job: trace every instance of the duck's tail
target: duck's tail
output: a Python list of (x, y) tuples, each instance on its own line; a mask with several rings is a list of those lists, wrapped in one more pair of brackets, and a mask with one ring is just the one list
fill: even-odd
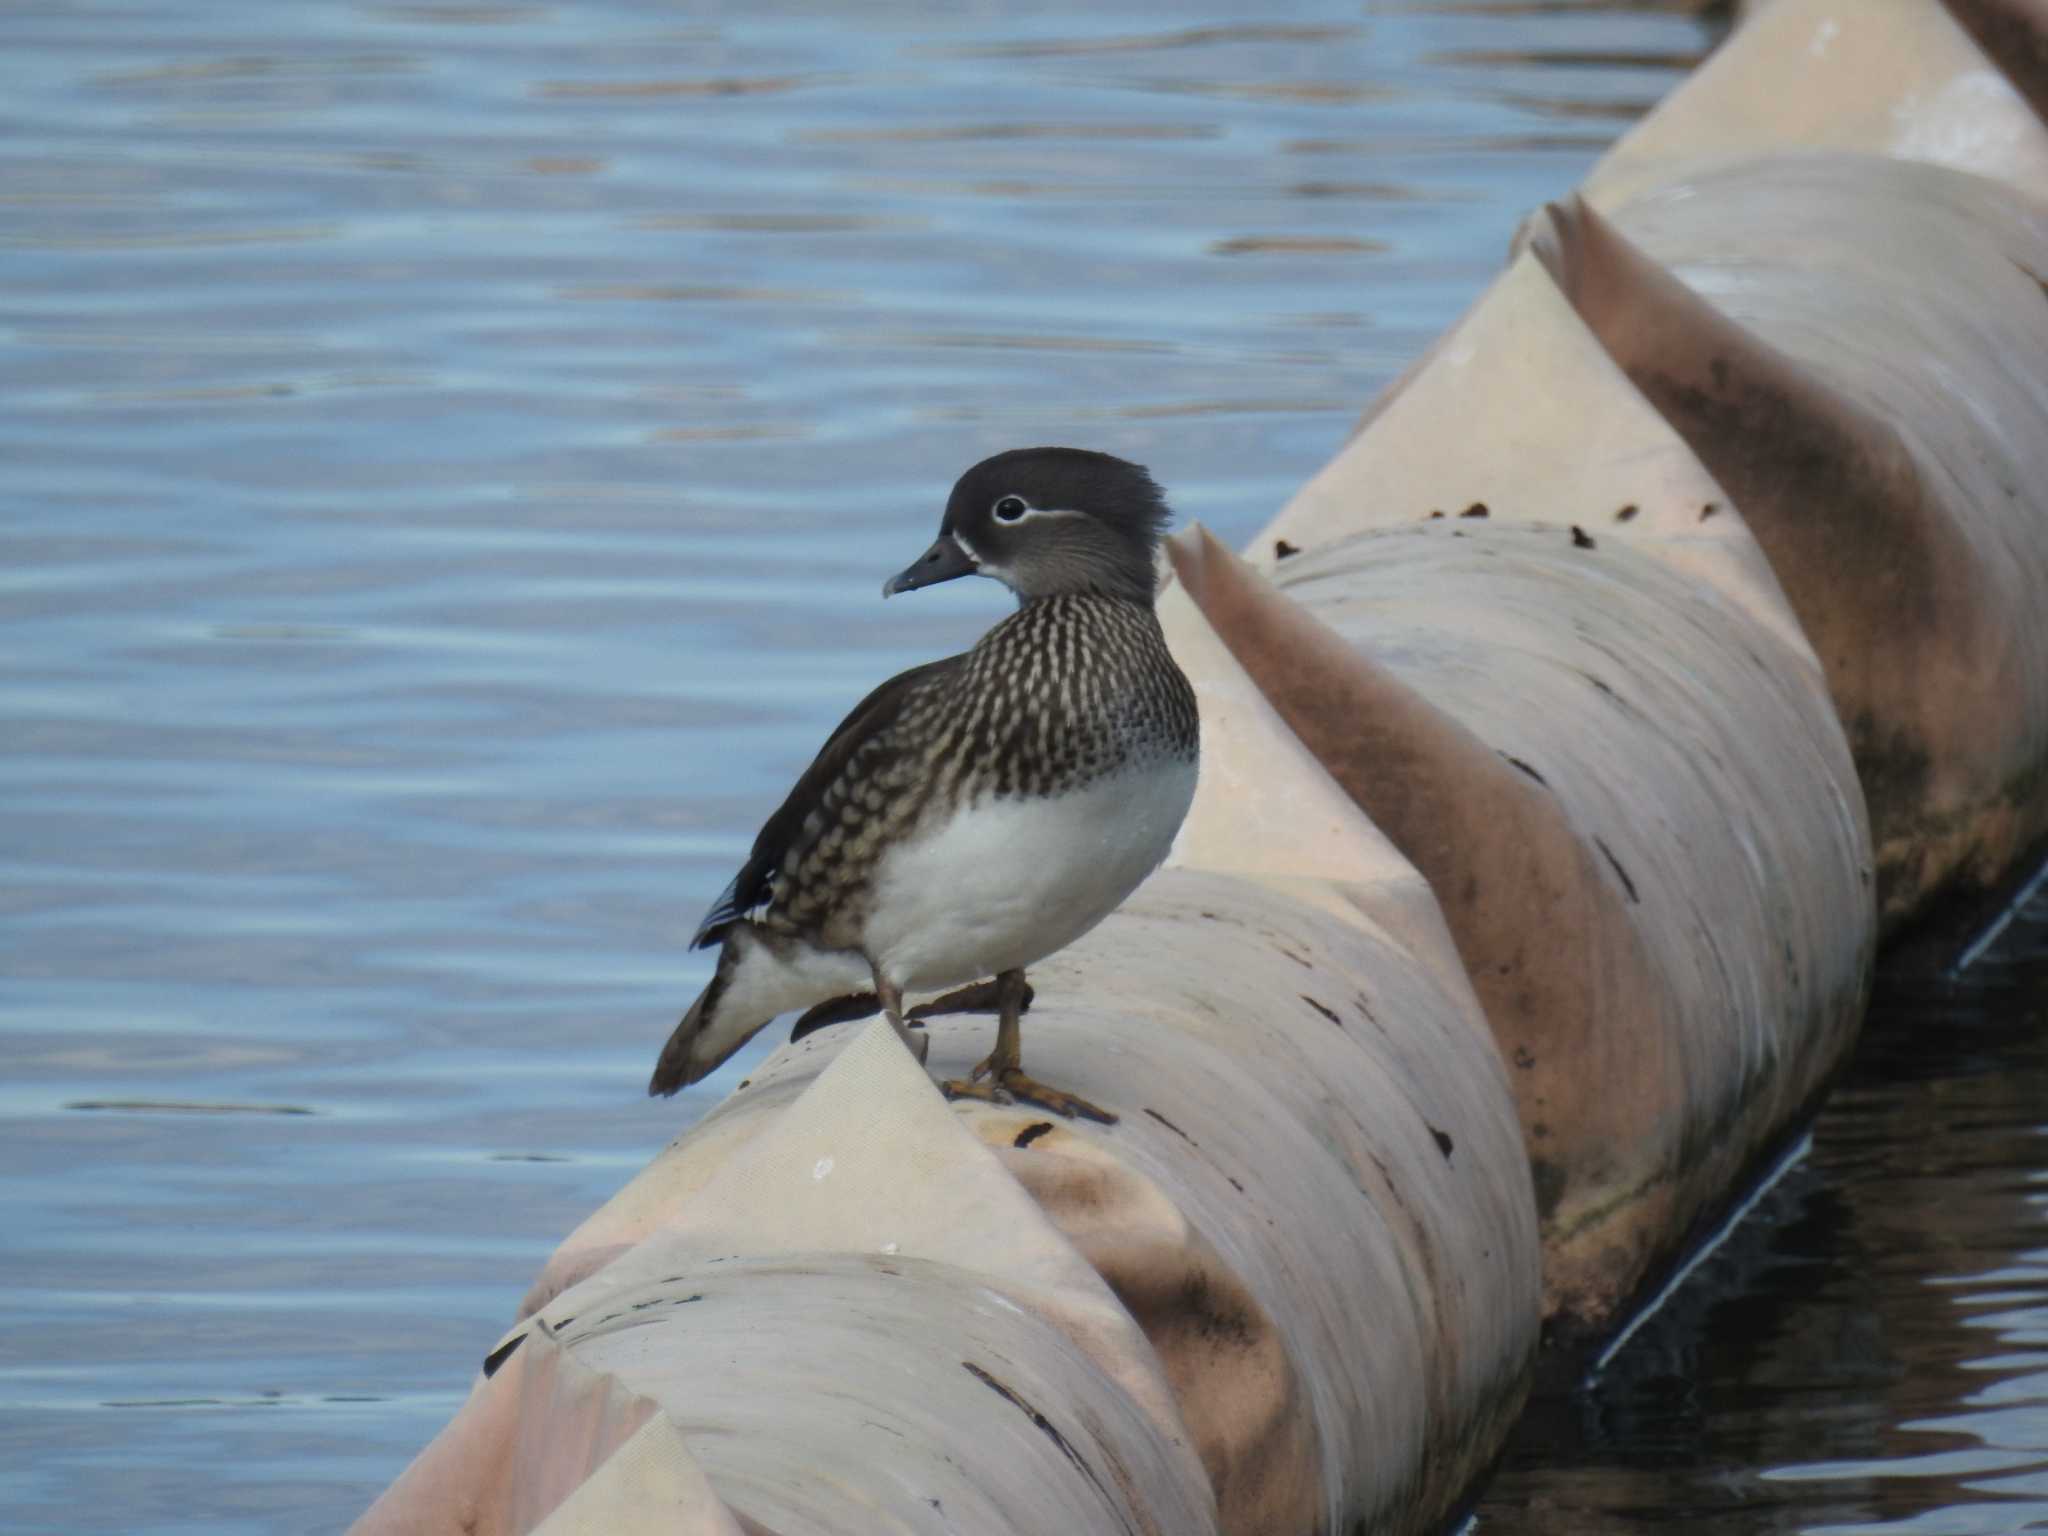
[(681, 1019), (663, 1047), (648, 1085), (649, 1096), (669, 1096), (709, 1074), (756, 1032), (772, 1020), (774, 1013), (748, 1018), (739, 1017), (733, 983), (744, 964), (744, 947), (729, 937), (723, 948), (713, 977)]
[(743, 922), (729, 930), (713, 977), (676, 1027), (663, 1048), (647, 1088), (651, 1096), (668, 1096), (708, 1075), (779, 1014), (846, 992), (870, 973), (858, 956), (818, 951), (768, 938)]

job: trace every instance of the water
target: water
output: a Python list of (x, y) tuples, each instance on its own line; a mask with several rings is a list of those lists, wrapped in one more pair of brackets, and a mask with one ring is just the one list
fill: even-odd
[(1480, 1505), (1484, 1534), (1668, 1530), (1692, 1536), (1811, 1532), (1841, 1535), (1977, 1536), (2048, 1529), (2048, 891), (2037, 892), (1994, 946), (1957, 977), (1924, 956), (1903, 956), (1886, 966), (1858, 1054), (1814, 1126), (1809, 1151), (1583, 1394), (1532, 1408)]
[[(881, 675), (965, 642), (1003, 608), (985, 583), (879, 603), (877, 584), (927, 544), (951, 477), (982, 453), (1035, 440), (1102, 446), (1152, 464), (1184, 512), (1242, 539), (1337, 446), (1361, 403), (1459, 312), (1494, 270), (1519, 212), (1572, 186), (1616, 131), (1681, 77), (1713, 34), (1672, 7), (1526, 0), (1224, 8), (894, 6), (855, 18), (792, 6), (132, 3), (11, 6), (0, 20), (0, 844), (0, 1524), (13, 1531), (230, 1533), (340, 1526), (441, 1426), (551, 1245), (754, 1060), (751, 1052), (678, 1104), (639, 1096), (654, 1050), (706, 971), (682, 944), (776, 797), (849, 702)], [(1989, 1273), (2034, 1251), (2000, 1192), (2025, 1174), (1970, 1167), (1938, 1176), (1928, 1200), (1970, 1229)], [(1967, 1290), (1869, 1274), (1869, 1298), (1936, 1332)], [(1981, 1380), (1903, 1351), (1898, 1373), (1955, 1415)], [(2023, 1019), (2010, 1019), (2001, 1070), (2040, 1097)], [(1963, 1475), (1913, 1484), (1933, 1505), (1984, 1507)], [(1803, 1441), (1736, 1465), (1780, 1468), (1837, 1454)], [(1897, 1116), (1905, 1146), (1931, 1150), (1927, 1104)], [(1855, 1400), (1873, 1426), (1909, 1411), (1871, 1387)], [(1686, 1486), (1659, 1471), (1638, 1490), (1647, 1509)], [(1781, 1502), (1843, 1485), (1759, 1480)], [(2024, 1404), (1985, 1411), (2025, 1437)]]

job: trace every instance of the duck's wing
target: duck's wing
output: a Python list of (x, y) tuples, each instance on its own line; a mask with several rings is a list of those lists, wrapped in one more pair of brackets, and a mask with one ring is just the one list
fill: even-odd
[(769, 901), (775, 875), (808, 818), (860, 747), (895, 721), (907, 700), (925, 685), (956, 670), (966, 658), (957, 655), (914, 667), (884, 682), (863, 699), (837, 727), (781, 805), (760, 830), (746, 863), (706, 914), (690, 943), (695, 949), (721, 941), (727, 929)]

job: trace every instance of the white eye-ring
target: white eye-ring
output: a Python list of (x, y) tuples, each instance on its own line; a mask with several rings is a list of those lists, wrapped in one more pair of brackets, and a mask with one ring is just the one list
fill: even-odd
[(1032, 510), (1022, 498), (1014, 495), (1006, 495), (995, 502), (992, 509), (994, 517), (1000, 522), (1013, 523), (1020, 520)]

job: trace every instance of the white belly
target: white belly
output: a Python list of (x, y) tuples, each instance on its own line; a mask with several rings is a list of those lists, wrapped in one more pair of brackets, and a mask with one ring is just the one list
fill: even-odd
[(1109, 914), (1165, 857), (1191, 802), (1197, 770), (1192, 762), (1125, 772), (1054, 800), (1031, 798), (986, 799), (889, 855), (879, 873), (863, 943), (891, 981), (911, 991), (945, 988), (1031, 964), (1071, 943)]

